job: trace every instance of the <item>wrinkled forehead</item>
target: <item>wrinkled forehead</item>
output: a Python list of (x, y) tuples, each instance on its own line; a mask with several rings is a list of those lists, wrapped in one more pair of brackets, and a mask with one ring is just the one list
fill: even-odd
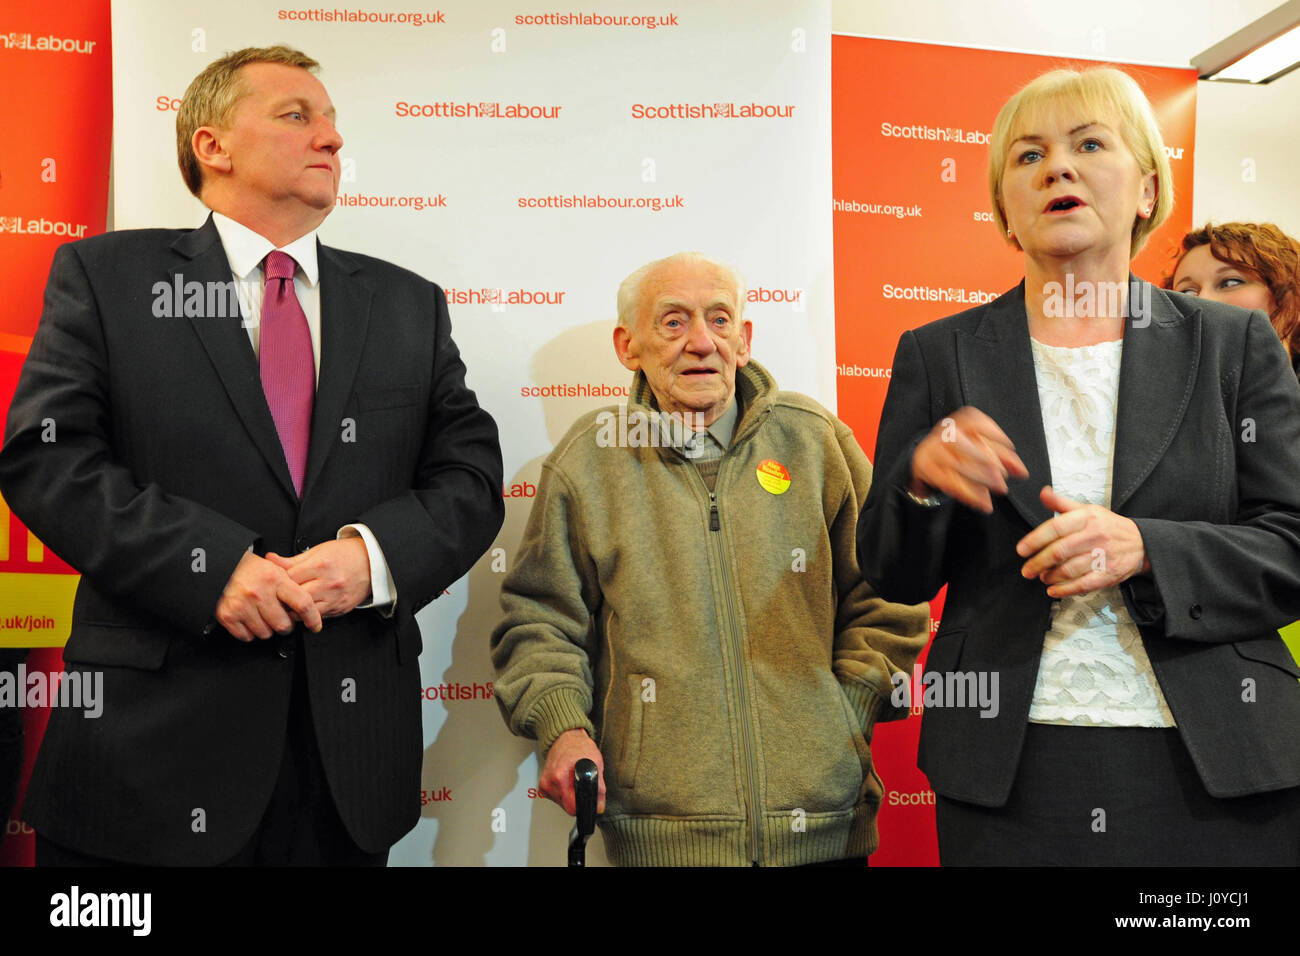
[(735, 311), (738, 291), (735, 281), (726, 271), (707, 263), (670, 263), (655, 270), (645, 280), (642, 304), (655, 312), (672, 305), (706, 308), (723, 307)]

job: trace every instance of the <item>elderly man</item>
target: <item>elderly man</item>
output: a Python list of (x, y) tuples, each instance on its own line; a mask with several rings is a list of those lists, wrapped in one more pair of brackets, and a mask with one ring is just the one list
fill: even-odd
[(609, 857), (620, 865), (796, 865), (866, 857), (879, 843), (875, 819), (884, 788), (872, 765), (869, 743), (875, 721), (903, 715), (890, 707), (892, 676), (909, 670), (928, 636), (928, 607), (892, 605), (876, 597), (860, 575), (854, 539), (857, 516), (870, 484), (870, 466), (847, 426), (806, 396), (778, 391), (771, 375), (750, 359), (751, 323), (743, 318), (744, 286), (734, 271), (699, 254), (685, 252), (638, 268), (619, 288), (615, 351), (635, 376), (629, 409), (591, 413), (578, 421), (547, 459), (518, 558), (502, 589), (505, 617), (492, 637), (496, 698), (513, 732), (537, 739), (545, 760), (539, 788), (573, 814), (573, 767), (584, 756), (601, 767), (602, 828)]
[[(342, 141), (315, 61), (295, 49), (275, 47), (237, 51), (210, 64), (187, 89), (177, 118), (178, 160), (186, 184), (213, 212), (198, 230), (127, 230), (60, 247), (54, 258), (42, 317), (12, 403), (0, 470), (4, 496), (27, 525), (82, 574), (64, 657), (70, 672), (103, 673), (102, 717), (90, 720), (64, 708), (53, 713), (25, 803), (26, 818), (37, 830), (37, 864), (383, 864), (390, 846), (417, 822), (421, 755), (417, 612), (466, 571), (490, 543), (502, 520), (501, 462), (496, 425), (467, 388), (443, 293), (435, 284), (387, 262), (321, 245), (315, 233), (336, 202)], [(210, 291), (180, 305), (164, 299), (181, 286)], [(221, 292), (242, 289), (234, 309)]]

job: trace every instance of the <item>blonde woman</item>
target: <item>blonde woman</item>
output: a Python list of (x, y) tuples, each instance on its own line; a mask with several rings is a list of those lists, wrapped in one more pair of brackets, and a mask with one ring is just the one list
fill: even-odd
[[(1297, 864), (1300, 856), (1300, 671), (1276, 631), (1300, 614), (1300, 388), (1265, 316), (1161, 291), (1130, 276), (1129, 262), (1172, 207), (1169, 170), (1152, 110), (1135, 82), (1117, 69), (1041, 75), (1005, 103), (992, 131), (989, 173), (995, 218), (1005, 240), (1024, 252), (1025, 282), (995, 301), (903, 334), (897, 350), (875, 457), (876, 476), (859, 524), (859, 553), (866, 578), (889, 601), (918, 602), (949, 586), (943, 621), (929, 654), (919, 760), (936, 792), (940, 855), (943, 864)], [(974, 706), (968, 688), (979, 681), (998, 690), (996, 707)]]

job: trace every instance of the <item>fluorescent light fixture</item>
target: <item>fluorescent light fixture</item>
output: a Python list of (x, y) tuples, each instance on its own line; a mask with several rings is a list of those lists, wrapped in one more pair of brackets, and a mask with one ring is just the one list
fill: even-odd
[(1268, 83), (1300, 66), (1300, 0), (1288, 1), (1214, 46), (1192, 58), (1191, 63), (1198, 71), (1199, 78), (1233, 82)]

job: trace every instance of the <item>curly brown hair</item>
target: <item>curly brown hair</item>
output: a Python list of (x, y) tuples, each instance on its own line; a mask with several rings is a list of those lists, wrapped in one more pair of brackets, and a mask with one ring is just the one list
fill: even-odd
[(1300, 353), (1300, 244), (1272, 223), (1229, 222), (1216, 225), (1209, 224), (1184, 236), (1174, 266), (1165, 277), (1164, 287), (1171, 290), (1178, 265), (1186, 253), (1197, 247), (1208, 245), (1212, 256), (1219, 261), (1235, 266), (1265, 284), (1270, 291), (1275, 307), (1269, 319), (1292, 357)]

